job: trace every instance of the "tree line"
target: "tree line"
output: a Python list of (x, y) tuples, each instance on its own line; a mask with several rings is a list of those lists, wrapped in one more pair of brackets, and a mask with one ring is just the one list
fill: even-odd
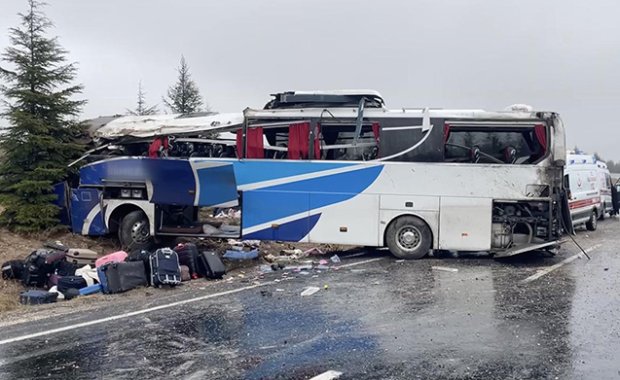
[[(203, 99), (196, 83), (192, 80), (188, 65), (183, 55), (177, 70), (178, 77), (176, 83), (169, 87), (166, 95), (162, 99), (165, 106), (171, 113), (188, 114), (203, 111), (209, 111), (209, 107), (204, 104)], [(152, 115), (160, 112), (157, 105), (147, 105), (146, 96), (141, 80), (138, 84), (137, 103), (135, 108), (126, 110), (130, 115)]]
[[(37, 0), (27, 0), (27, 11), (18, 14), (20, 21), (18, 26), (9, 29), (9, 44), (0, 57), (0, 91), (3, 110), (0, 115), (8, 121), (9, 127), (0, 132), (0, 225), (21, 232), (36, 231), (59, 225), (59, 207), (53, 204), (59, 190), (53, 185), (66, 179), (74, 169), (67, 168), (67, 163), (83, 154), (87, 137), (85, 124), (78, 119), (87, 100), (79, 99), (84, 86), (74, 83), (78, 67), (66, 57), (68, 53), (60, 44), (57, 38), (48, 35), (53, 25), (43, 12), (45, 4)], [(185, 114), (207, 110), (196, 84), (192, 79), (185, 58), (181, 57), (177, 80), (162, 99), (165, 106), (170, 112)], [(136, 108), (127, 112), (138, 115), (146, 115), (158, 112), (157, 107), (146, 104), (145, 94), (141, 81), (138, 85), (138, 99)]]

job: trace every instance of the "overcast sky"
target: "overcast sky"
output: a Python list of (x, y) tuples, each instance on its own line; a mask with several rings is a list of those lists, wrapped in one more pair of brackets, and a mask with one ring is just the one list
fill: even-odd
[[(161, 97), (174, 80), (181, 53), (187, 58), (193, 76), (211, 107), (220, 112), (240, 111), (246, 107), (262, 107), (272, 92), (296, 89), (371, 88), (380, 91), (390, 108), (409, 107), (477, 108), (497, 110), (514, 103), (532, 104), (536, 109), (553, 110), (561, 114), (567, 127), (567, 144), (592, 152), (597, 151), (606, 159), (620, 160), (620, 125), (615, 114), (620, 103), (620, 3), (616, 0), (563, 0), (551, 1), (529, 0), (395, 0), (391, 1), (283, 0), (130, 0), (49, 0), (46, 12), (56, 26), (52, 31), (70, 53), (70, 59), (79, 62), (78, 81), (85, 85), (84, 97), (89, 101), (83, 113), (85, 118), (121, 113), (134, 106), (138, 81), (142, 80), (148, 103), (161, 103)], [(0, 0), (0, 48), (6, 47), (8, 43), (6, 29), (19, 23), (16, 13), (26, 9), (26, 0)]]

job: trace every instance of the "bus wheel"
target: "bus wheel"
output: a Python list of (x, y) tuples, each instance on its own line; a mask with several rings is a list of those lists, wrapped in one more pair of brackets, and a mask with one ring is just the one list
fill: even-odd
[(596, 211), (597, 210), (594, 210), (591, 215), (589, 220), (585, 223), (587, 230), (591, 231), (595, 231), (597, 228), (597, 223), (598, 217)]
[(386, 232), (386, 243), (391, 253), (398, 258), (405, 259), (420, 259), (428, 254), (432, 244), (432, 234), (428, 226), (419, 218), (412, 216), (403, 216), (398, 218), (389, 225)]
[(129, 251), (148, 249), (152, 243), (152, 237), (150, 234), (150, 229), (148, 217), (146, 215), (143, 211), (136, 210), (129, 213), (122, 219), (119, 229), (119, 239), (122, 247)]

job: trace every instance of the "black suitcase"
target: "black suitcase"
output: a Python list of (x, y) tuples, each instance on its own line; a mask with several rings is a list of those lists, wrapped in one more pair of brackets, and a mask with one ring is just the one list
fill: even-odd
[(200, 254), (198, 258), (198, 267), (199, 273), (205, 277), (213, 279), (221, 279), (226, 272), (225, 267), (221, 259), (215, 252), (209, 251), (205, 251)]
[(176, 252), (169, 248), (162, 248), (157, 250), (150, 256), (151, 284), (153, 286), (169, 285), (174, 286), (181, 283), (181, 271), (178, 256)]
[(65, 260), (58, 263), (58, 267), (56, 269), (56, 274), (60, 276), (74, 276), (77, 269), (77, 265), (71, 262)]
[(32, 305), (52, 303), (57, 301), (58, 293), (39, 290), (27, 290), (29, 291), (24, 291), (20, 293), (20, 303), (26, 305)]
[(128, 254), (126, 261), (131, 262), (139, 262), (143, 263), (147, 280), (150, 284), (150, 257), (151, 253), (146, 250), (138, 250), (140, 251), (135, 251)]
[(42, 287), (46, 284), (48, 275), (54, 272), (54, 266), (46, 264), (46, 258), (50, 251), (43, 249), (39, 249), (29, 254), (24, 261), (24, 269), (22, 275), (22, 282), (24, 286), (29, 287), (33, 286), (38, 287)]
[(185, 244), (180, 244), (175, 247), (174, 250), (178, 254), (179, 260), (180, 265), (184, 265), (188, 267), (190, 272), (190, 275), (194, 278), (198, 277), (198, 273), (197, 264), (199, 253), (198, 249), (196, 245), (192, 243), (183, 243)]
[(142, 286), (147, 286), (147, 278), (145, 272), (144, 264), (140, 261), (132, 261), (130, 262), (110, 263), (106, 264), (99, 268), (99, 276), (106, 276), (100, 282), (102, 285), (104, 293), (118, 293), (123, 292)]
[(57, 282), (57, 290), (62, 293), (66, 293), (69, 288), (78, 289), (78, 290), (87, 286), (87, 282), (83, 277), (79, 276), (65, 276), (59, 278)]
[(13, 279), (18, 280), (22, 279), (23, 274), (24, 270), (24, 260), (12, 260), (2, 264), (1, 270), (2, 272), (2, 279), (7, 280)]

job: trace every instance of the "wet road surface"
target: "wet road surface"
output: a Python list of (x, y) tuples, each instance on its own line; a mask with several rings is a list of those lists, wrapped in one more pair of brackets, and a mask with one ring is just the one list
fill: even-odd
[[(342, 371), (344, 379), (620, 379), (620, 261), (617, 248), (620, 220), (613, 219), (600, 223), (598, 232), (580, 231), (576, 237), (584, 248), (590, 248), (591, 262), (584, 258), (567, 261), (579, 251), (572, 243), (566, 243), (555, 258), (537, 253), (500, 261), (481, 256), (431, 258), (403, 263), (381, 253), (345, 259), (341, 270), (298, 277), (288, 281), (272, 282), (282, 275), (269, 275), (259, 284), (223, 284), (190, 294), (175, 294), (147, 304), (128, 304), (5, 327), (0, 334), (0, 379), (60, 378), (106, 379), (176, 378), (185, 379), (309, 379), (328, 370)], [(299, 296), (308, 285), (322, 289), (309, 297)]]

